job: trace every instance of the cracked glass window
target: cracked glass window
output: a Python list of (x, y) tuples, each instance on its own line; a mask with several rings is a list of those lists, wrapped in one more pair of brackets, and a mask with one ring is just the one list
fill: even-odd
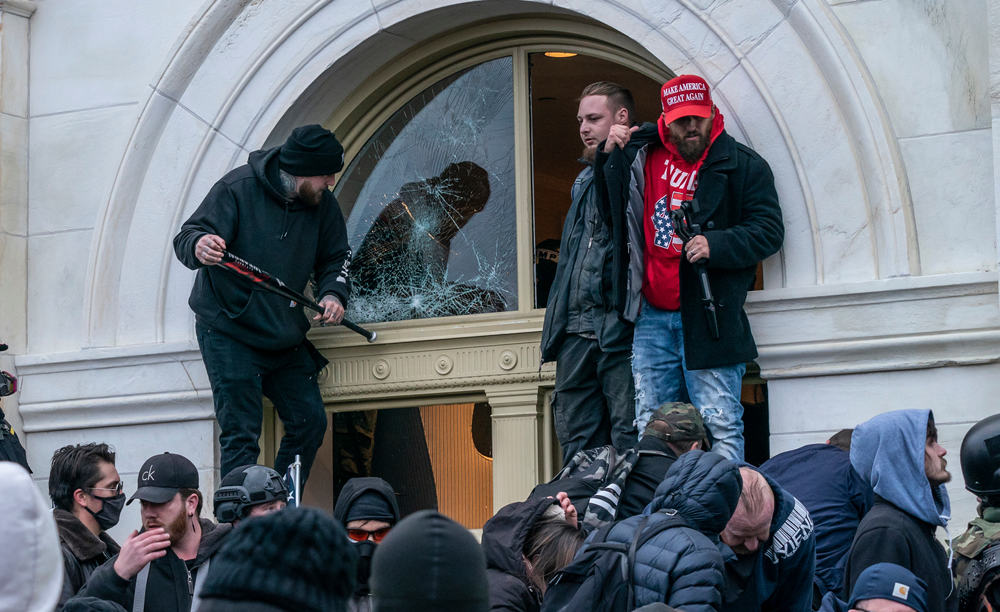
[(517, 309), (513, 85), (512, 57), (501, 57), (448, 76), (411, 99), (377, 130), (350, 164), (335, 189), (339, 201), (354, 204), (347, 222), (349, 240), (354, 252), (352, 267), (353, 290), (346, 316), (359, 322), (378, 322), (507, 311)]

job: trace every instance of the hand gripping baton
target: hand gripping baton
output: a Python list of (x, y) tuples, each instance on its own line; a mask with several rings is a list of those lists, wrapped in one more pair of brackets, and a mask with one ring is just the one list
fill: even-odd
[[(218, 265), (254, 283), (259, 287), (300, 304), (323, 315), (325, 308), (303, 294), (293, 290), (277, 277), (273, 276), (256, 266), (225, 250), (222, 260)], [(341, 320), (342, 325), (366, 338), (369, 343), (375, 342), (377, 336), (376, 332), (370, 331), (346, 319)]]

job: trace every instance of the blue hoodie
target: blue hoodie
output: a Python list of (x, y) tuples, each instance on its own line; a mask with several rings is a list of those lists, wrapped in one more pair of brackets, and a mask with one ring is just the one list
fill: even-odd
[(950, 515), (950, 501), (944, 485), (931, 485), (924, 470), (927, 427), (933, 416), (930, 410), (901, 410), (881, 414), (856, 427), (852, 436), (851, 457), (852, 465), (862, 478), (868, 480), (875, 493), (875, 503), (858, 527), (845, 568), (844, 594), (851, 591), (863, 570), (876, 563), (891, 562), (908, 569), (927, 583), (927, 611), (932, 612), (953, 611), (957, 609), (957, 594), (951, 574), (948, 554), (935, 537), (936, 527), (947, 526)]
[(875, 494), (910, 515), (928, 524), (946, 527), (950, 517), (950, 500), (944, 484), (938, 486), (933, 491), (925, 472), (925, 449), (928, 418), (933, 418), (930, 410), (898, 410), (878, 415), (856, 427), (853, 433), (850, 456), (852, 465), (862, 479), (870, 483)]

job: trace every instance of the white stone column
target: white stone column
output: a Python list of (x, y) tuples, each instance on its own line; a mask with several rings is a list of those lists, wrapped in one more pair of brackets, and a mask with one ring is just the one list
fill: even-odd
[[(28, 181), (28, 128), (29, 20), (36, 7), (34, 2), (19, 0), (0, 0), (0, 288), (0, 341), (10, 345), (10, 351), (0, 356), (0, 370), (14, 370), (12, 355), (25, 352), (26, 336)], [(16, 431), (20, 430), (21, 421), (17, 412), (16, 395), (5, 399), (3, 408)]]
[[(989, 94), (992, 132), (993, 156), (994, 205), (997, 234), (997, 245), (1000, 245), (1000, 0), (990, 0), (988, 4), (988, 17), (989, 63)], [(996, 253), (1000, 253), (999, 247)], [(1000, 300), (1000, 292), (997, 299)]]
[(490, 386), (486, 388), (486, 394), (492, 409), (493, 437), (493, 499), (494, 511), (511, 502), (523, 500), (538, 482), (541, 472), (540, 452), (541, 400), (537, 383)]

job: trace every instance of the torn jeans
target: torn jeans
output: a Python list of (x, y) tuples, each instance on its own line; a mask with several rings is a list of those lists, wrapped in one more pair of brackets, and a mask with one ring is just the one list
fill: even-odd
[(742, 378), (745, 371), (745, 364), (698, 370), (689, 370), (685, 367), (683, 331), (680, 312), (656, 309), (644, 299), (634, 332), (632, 368), (636, 393), (636, 428), (641, 433), (657, 408), (665, 402), (678, 401), (690, 402), (697, 408), (702, 416), (712, 444), (712, 450), (732, 460), (742, 461), (744, 456), (743, 407), (740, 401)]

